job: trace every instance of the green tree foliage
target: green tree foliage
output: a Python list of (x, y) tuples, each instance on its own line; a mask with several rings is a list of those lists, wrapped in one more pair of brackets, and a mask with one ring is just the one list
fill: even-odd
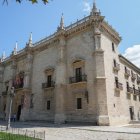
[[(25, 1), (30, 1), (32, 4), (37, 3), (38, 3), (39, 0), (27, 0)], [(47, 4), (49, 1), (50, 0), (40, 0), (45, 4)], [(6, 4), (4, 3), (8, 4), (8, 0), (3, 0), (3, 4)], [(14, 0), (18, 3), (20, 3), (24, 0)]]

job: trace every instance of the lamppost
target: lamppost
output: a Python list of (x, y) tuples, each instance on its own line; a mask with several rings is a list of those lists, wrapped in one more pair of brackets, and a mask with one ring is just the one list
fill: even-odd
[(9, 93), (10, 99), (9, 112), (8, 117), (8, 121), (6, 129), (8, 130), (10, 127), (11, 118), (11, 114), (12, 106), (13, 98), (15, 95), (15, 88), (13, 87), (11, 87), (10, 94)]

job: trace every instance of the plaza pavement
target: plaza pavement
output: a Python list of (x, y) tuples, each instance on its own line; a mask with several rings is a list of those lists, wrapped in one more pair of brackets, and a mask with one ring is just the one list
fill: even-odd
[[(11, 127), (17, 128), (33, 130), (38, 131), (45, 131), (46, 133), (46, 140), (140, 140), (140, 124), (131, 125), (123, 126), (115, 126), (117, 127), (111, 126), (92, 126), (72, 125), (68, 124), (64, 125), (59, 125), (51, 124), (44, 122), (15, 122), (17, 123), (12, 123)], [(1, 121), (0, 124), (0, 126), (5, 126), (6, 124), (5, 122)]]

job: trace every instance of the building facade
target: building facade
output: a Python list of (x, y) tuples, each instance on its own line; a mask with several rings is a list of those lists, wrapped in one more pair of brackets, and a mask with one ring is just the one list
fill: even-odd
[(118, 53), (118, 46), (121, 40), (121, 38), (117, 32), (107, 23), (94, 3), (90, 15), (67, 27), (64, 26), (64, 19), (62, 15), (60, 25), (54, 34), (36, 43), (32, 44), (32, 34), (30, 37), (29, 41), (23, 50), (17, 51), (17, 46), (8, 58), (2, 57), (0, 63), (0, 117), (8, 119), (8, 115), (11, 97), (10, 96), (11, 88), (15, 87), (15, 96), (13, 97), (12, 114), (17, 114), (17, 120), (25, 121), (32, 120), (38, 120), (58, 123), (75, 122), (89, 123), (101, 125), (112, 125), (127, 124), (132, 121), (138, 121), (140, 118), (140, 69)]

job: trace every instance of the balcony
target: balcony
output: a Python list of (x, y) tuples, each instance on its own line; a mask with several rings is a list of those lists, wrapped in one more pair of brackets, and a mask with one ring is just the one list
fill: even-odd
[(127, 93), (133, 93), (133, 88), (131, 87), (127, 87)]
[(125, 69), (125, 77), (127, 77), (127, 79), (130, 75), (130, 69), (129, 71), (126, 67)]
[(120, 91), (123, 90), (123, 84), (118, 82), (114, 84), (116, 85), (115, 89), (116, 91)]
[(132, 78), (131, 76), (132, 81), (134, 81), (136, 79), (137, 75), (133, 73), (132, 74)]
[(7, 91), (3, 91), (2, 94), (2, 96), (7, 96)]
[(14, 86), (15, 90), (18, 90), (23, 89), (24, 85), (23, 83), (15, 85)]
[(140, 77), (138, 75), (137, 78), (137, 83), (140, 84)]
[(42, 83), (42, 87), (43, 89), (54, 88), (55, 86), (55, 82), (53, 81), (50, 82)]
[(70, 84), (74, 83), (85, 82), (87, 81), (87, 75), (84, 74), (84, 75), (74, 77), (70, 77), (69, 80)]
[(120, 64), (116, 63), (115, 63), (113, 68), (114, 72), (118, 72), (120, 69)]
[(138, 94), (139, 96), (140, 92), (140, 91), (136, 89), (135, 90), (134, 94)]

